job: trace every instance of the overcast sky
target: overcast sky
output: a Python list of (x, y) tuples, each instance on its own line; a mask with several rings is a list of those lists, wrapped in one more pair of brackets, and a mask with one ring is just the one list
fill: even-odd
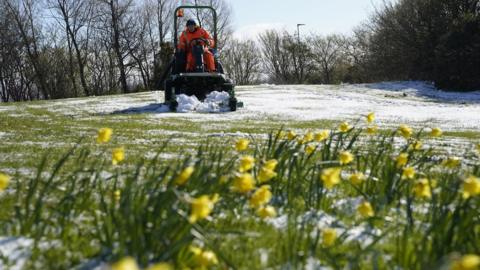
[(267, 29), (275, 28), (280, 29), (284, 28), (291, 32), (296, 32), (296, 25), (299, 23), (307, 24), (301, 28), (301, 33), (315, 32), (326, 34), (335, 32), (348, 33), (356, 26), (367, 19), (376, 7), (380, 6), (383, 0), (292, 0), (287, 1), (283, 0), (225, 0), (232, 5), (234, 16), (235, 37), (246, 38), (256, 37), (260, 31), (261, 32)]

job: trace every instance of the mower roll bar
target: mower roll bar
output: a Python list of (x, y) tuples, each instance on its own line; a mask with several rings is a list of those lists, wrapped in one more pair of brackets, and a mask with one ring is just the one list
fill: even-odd
[(208, 9), (212, 11), (213, 15), (214, 27), (213, 32), (214, 30), (214, 49), (218, 48), (217, 47), (217, 13), (215, 9), (213, 7), (209, 6), (180, 6), (175, 9), (174, 18), (174, 43), (175, 49), (177, 48), (178, 44), (178, 19), (177, 15), (179, 10), (184, 9)]

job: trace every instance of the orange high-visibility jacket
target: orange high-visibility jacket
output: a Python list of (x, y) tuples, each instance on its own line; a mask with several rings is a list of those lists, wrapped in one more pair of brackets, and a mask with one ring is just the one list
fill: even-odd
[(193, 32), (188, 31), (188, 28), (182, 32), (178, 46), (178, 49), (183, 50), (189, 50), (191, 49), (190, 42), (195, 39), (200, 38), (201, 38), (205, 39), (209, 41), (209, 47), (212, 48), (214, 47), (214, 41), (210, 35), (207, 31), (200, 27), (197, 27), (195, 31)]

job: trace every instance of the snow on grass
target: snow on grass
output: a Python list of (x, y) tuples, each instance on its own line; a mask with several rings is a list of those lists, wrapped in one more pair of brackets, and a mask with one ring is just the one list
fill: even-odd
[(246, 119), (292, 121), (307, 121), (327, 119), (332, 120), (356, 119), (361, 115), (372, 111), (376, 113), (378, 121), (383, 125), (392, 126), (402, 123), (406, 123), (416, 126), (422, 126), (426, 124), (440, 127), (445, 130), (473, 130), (479, 128), (480, 118), (480, 91), (467, 93), (445, 92), (437, 90), (429, 84), (424, 82), (385, 82), (385, 83), (350, 85), (265, 85), (237, 87), (237, 98), (244, 103), (244, 108), (239, 108), (237, 112), (231, 112), (219, 114), (210, 113), (228, 111), (227, 107), (218, 106), (219, 102), (225, 104), (229, 94), (214, 92), (202, 104), (196, 98), (179, 95), (179, 102), (178, 111), (185, 114), (170, 113), (167, 106), (163, 105), (163, 92), (158, 91), (154, 92), (115, 96), (75, 99), (68, 99), (51, 103), (28, 105), (32, 107), (46, 108), (50, 111), (66, 114), (83, 114), (144, 113), (155, 119), (169, 117), (187, 117), (192, 121), (206, 122), (215, 121), (241, 121)]
[(21, 237), (0, 237), (0, 269), (4, 269), (17, 270), (23, 269), (26, 263), (30, 256), (31, 252), (30, 250), (34, 240), (30, 239)]

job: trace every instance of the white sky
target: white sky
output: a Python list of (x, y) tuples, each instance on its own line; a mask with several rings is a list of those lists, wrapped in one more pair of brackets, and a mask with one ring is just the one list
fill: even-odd
[(379, 7), (384, 0), (287, 0), (225, 0), (232, 5), (235, 31), (235, 36), (239, 38), (254, 38), (261, 32), (267, 29), (281, 29), (285, 28), (288, 32), (296, 33), (296, 25), (302, 23), (307, 25), (301, 27), (300, 33), (304, 33), (314, 32), (323, 34), (327, 34), (335, 32), (344, 33), (348, 33), (356, 26), (367, 19), (374, 12), (375, 7)]

